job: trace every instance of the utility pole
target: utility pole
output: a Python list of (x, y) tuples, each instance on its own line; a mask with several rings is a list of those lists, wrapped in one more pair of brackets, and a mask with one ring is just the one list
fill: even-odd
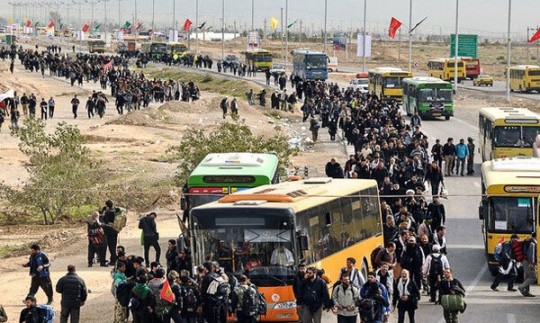
[(507, 56), (506, 77), (506, 97), (508, 102), (510, 102), (510, 75), (509, 71), (511, 60), (511, 56), (510, 58), (511, 52), (511, 4), (511, 0), (509, 0), (508, 3), (508, 23), (507, 38), (508, 36), (507, 43)]
[(251, 29), (252, 31), (256, 30), (254, 28), (254, 0), (252, 0), (251, 3)]
[(454, 94), (457, 94), (458, 84), (458, 57), (459, 49), (458, 51), (459, 45), (459, 27), (458, 29), (459, 23), (459, 0), (456, 0), (456, 8), (455, 29), (455, 46), (454, 51), (455, 49), (454, 56)]
[(367, 13), (366, 15), (367, 7), (367, 0), (364, 0), (364, 20), (363, 25), (364, 23), (363, 30), (363, 62), (362, 71), (365, 72), (366, 70), (366, 36), (367, 38), (366, 31), (366, 19)]
[(412, 71), (412, 31), (411, 31), (413, 26), (412, 25), (412, 6), (413, 0), (410, 0), (409, 15), (409, 43), (408, 62), (409, 71)]
[(196, 0), (196, 15), (195, 20), (196, 20), (195, 24), (196, 36), (196, 54), (198, 57), (199, 52), (198, 35), (198, 25), (199, 11), (198, 13), (199, 7), (199, 0)]
[(224, 16), (225, 4), (225, 0), (222, 0), (222, 17), (221, 26), (222, 32), (221, 49), (221, 59), (223, 62), (224, 58), (224, 33), (225, 23), (224, 19), (225, 15)]
[[(288, 63), (288, 31), (286, 28), (285, 33), (285, 70), (287, 69)], [(285, 11), (285, 25), (287, 29), (288, 23), (288, 0), (286, 0)]]
[(323, 52), (325, 52), (326, 54), (327, 49), (326, 45), (327, 33), (327, 0), (325, 0), (324, 20), (324, 24), (323, 41)]

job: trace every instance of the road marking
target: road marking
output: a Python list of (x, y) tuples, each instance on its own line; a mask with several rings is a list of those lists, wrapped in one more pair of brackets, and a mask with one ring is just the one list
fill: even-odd
[(516, 323), (516, 319), (514, 314), (512, 313), (507, 313), (507, 322), (510, 323)]
[(449, 249), (484, 249), (484, 245), (474, 245), (466, 244), (468, 245), (462, 244), (448, 244), (447, 247)]

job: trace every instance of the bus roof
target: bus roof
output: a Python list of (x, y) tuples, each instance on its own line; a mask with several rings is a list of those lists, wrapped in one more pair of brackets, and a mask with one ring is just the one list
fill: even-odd
[(258, 175), (267, 175), (272, 178), (278, 165), (278, 157), (274, 154), (242, 153), (213, 153), (206, 156), (191, 173), (190, 178), (199, 176), (210, 175), (231, 175), (235, 174)]
[(375, 180), (347, 179), (317, 178), (312, 178), (299, 181), (287, 182), (271, 185), (265, 185), (226, 196), (218, 201), (201, 206), (193, 209), (232, 208), (242, 206), (255, 206), (267, 208), (290, 209), (297, 211), (303, 210), (316, 205), (322, 204), (342, 196), (350, 195), (366, 189), (373, 188), (374, 197), (378, 198), (377, 184)]
[(374, 69), (368, 70), (368, 74), (386, 74), (390, 75), (393, 74), (397, 74), (403, 76), (412, 77), (413, 73), (409, 71), (405, 71), (399, 68), (391, 67), (379, 67)]
[(519, 70), (536, 69), (540, 69), (540, 66), (534, 65), (515, 65), (517, 66), (512, 66), (511, 65), (510, 70)]
[(512, 124), (521, 123), (536, 124), (540, 123), (540, 115), (537, 114), (525, 108), (501, 107), (491, 107), (480, 109), (480, 115), (483, 116), (492, 121), (500, 121), (500, 124)]
[[(454, 57), (450, 58), (440, 58), (430, 59), (429, 62), (442, 62), (455, 61)], [(459, 57), (458, 55), (458, 62), (461, 61), (462, 61), (462, 57)]]
[(488, 192), (499, 188), (498, 192), (517, 193), (531, 193), (540, 194), (540, 158), (528, 157), (513, 157), (487, 161), (482, 164), (482, 171), (484, 184)]
[(438, 78), (422, 76), (422, 77), (405, 78), (403, 81), (405, 83), (417, 85), (424, 84), (443, 84), (448, 85), (452, 88), (452, 84), (448, 82), (442, 80)]
[(291, 54), (296, 55), (294, 54), (302, 55), (300, 54), (307, 55), (326, 55), (326, 53), (318, 51), (307, 49), (296, 49), (291, 52)]

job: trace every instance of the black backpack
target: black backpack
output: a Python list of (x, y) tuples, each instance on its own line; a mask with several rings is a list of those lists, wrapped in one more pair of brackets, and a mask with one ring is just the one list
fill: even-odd
[(223, 304), (227, 302), (230, 292), (230, 284), (224, 280), (221, 276), (217, 276), (219, 277), (212, 278), (212, 282), (210, 283), (206, 292), (213, 301), (217, 303)]
[(130, 301), (132, 295), (131, 294), (132, 289), (134, 288), (136, 284), (132, 282), (125, 282), (119, 284), (116, 289), (116, 297), (121, 306), (126, 307), (129, 305)]
[(436, 257), (432, 255), (430, 266), (429, 275), (432, 276), (436, 276), (443, 275), (444, 271), (443, 269), (442, 256)]
[(358, 301), (359, 313), (360, 317), (363, 322), (371, 322), (375, 320), (375, 307), (376, 303), (375, 300), (368, 298), (364, 298)]
[(198, 300), (193, 287), (189, 286), (183, 286), (182, 289), (182, 293), (183, 303), (182, 310), (188, 313), (192, 313), (196, 312), (198, 305)]
[(258, 291), (252, 286), (247, 286), (247, 288), (239, 287), (243, 290), (243, 294), (242, 301), (240, 308), (239, 308), (245, 316), (254, 316), (259, 314), (259, 305), (260, 299)]

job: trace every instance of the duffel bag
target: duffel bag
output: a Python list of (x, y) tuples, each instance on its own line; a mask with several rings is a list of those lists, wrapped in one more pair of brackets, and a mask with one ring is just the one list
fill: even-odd
[(443, 295), (441, 299), (441, 304), (444, 309), (452, 312), (463, 311), (464, 309), (464, 300), (462, 295)]

